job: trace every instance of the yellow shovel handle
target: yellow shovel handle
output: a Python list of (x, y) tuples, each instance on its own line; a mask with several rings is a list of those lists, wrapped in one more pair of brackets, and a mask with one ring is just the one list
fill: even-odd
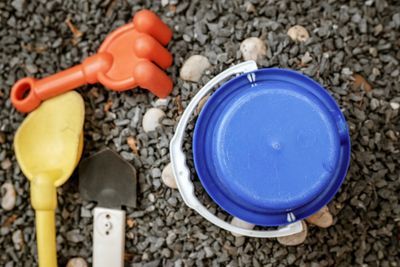
[(56, 188), (52, 179), (51, 176), (42, 174), (34, 178), (31, 183), (31, 199), (33, 208), (36, 210), (36, 231), (38, 255), (39, 263), (39, 267), (57, 267), (56, 242), (55, 217), (55, 211), (57, 204)]
[(55, 221), (55, 212), (51, 210), (37, 210), (36, 213), (36, 232), (38, 255), (39, 263), (39, 267), (57, 267), (56, 244)]

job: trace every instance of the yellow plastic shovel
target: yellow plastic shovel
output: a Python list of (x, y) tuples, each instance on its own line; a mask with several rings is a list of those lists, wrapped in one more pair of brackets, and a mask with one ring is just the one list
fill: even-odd
[(57, 267), (55, 221), (55, 211), (57, 203), (56, 187), (60, 186), (69, 178), (76, 166), (82, 153), (83, 143), (84, 105), (82, 97), (76, 92), (72, 91), (45, 101), (41, 106), (27, 116), (19, 128), (15, 136), (14, 145), (16, 157), (23, 172), (31, 183), (31, 203), (36, 212), (36, 227), (39, 267)]

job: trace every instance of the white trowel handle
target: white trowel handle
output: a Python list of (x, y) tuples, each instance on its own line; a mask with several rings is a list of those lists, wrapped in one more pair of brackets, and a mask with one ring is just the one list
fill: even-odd
[(121, 210), (104, 208), (96, 207), (94, 210), (93, 239), (93, 267), (120, 267), (124, 266), (125, 229), (125, 211)]

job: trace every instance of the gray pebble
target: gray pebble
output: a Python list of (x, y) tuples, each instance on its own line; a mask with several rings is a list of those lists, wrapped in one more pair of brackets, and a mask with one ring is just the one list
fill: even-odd
[(175, 233), (171, 231), (171, 233), (170, 231), (166, 239), (166, 241), (167, 245), (169, 246), (173, 244), (177, 237), (177, 235)]
[(370, 105), (371, 110), (375, 110), (379, 107), (380, 103), (379, 105), (379, 100), (375, 98), (372, 98), (370, 104)]
[(176, 206), (178, 202), (176, 198), (174, 197), (170, 197), (170, 199), (169, 197), (167, 201), (171, 206), (175, 207)]
[(83, 242), (85, 239), (85, 237), (81, 234), (79, 229), (74, 229), (76, 230), (72, 230), (66, 233), (66, 238), (69, 242), (76, 243)]
[(24, 11), (25, 5), (25, 0), (15, 0), (11, 2), (11, 6), (15, 8), (18, 12), (22, 13)]
[(151, 170), (151, 175), (153, 178), (157, 178), (161, 177), (161, 170), (159, 168), (155, 168)]
[(27, 71), (31, 74), (34, 74), (38, 72), (38, 70), (36, 66), (34, 64), (28, 63), (27, 65), (26, 63), (26, 67)]
[(92, 214), (90, 210), (83, 206), (81, 208), (81, 217), (85, 218), (89, 218), (92, 217)]
[(134, 157), (133, 153), (124, 151), (123, 152), (122, 150), (121, 155), (125, 160), (130, 161), (134, 159)]

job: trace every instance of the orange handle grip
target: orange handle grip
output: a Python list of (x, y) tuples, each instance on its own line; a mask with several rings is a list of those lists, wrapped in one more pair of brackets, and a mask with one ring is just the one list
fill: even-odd
[(40, 105), (42, 101), (74, 89), (88, 83), (97, 83), (97, 73), (106, 71), (112, 65), (112, 57), (106, 53), (100, 53), (88, 58), (81, 64), (39, 80), (29, 77), (20, 80), (11, 88), (11, 100), (16, 109), (22, 112), (28, 112), (33, 110)]

